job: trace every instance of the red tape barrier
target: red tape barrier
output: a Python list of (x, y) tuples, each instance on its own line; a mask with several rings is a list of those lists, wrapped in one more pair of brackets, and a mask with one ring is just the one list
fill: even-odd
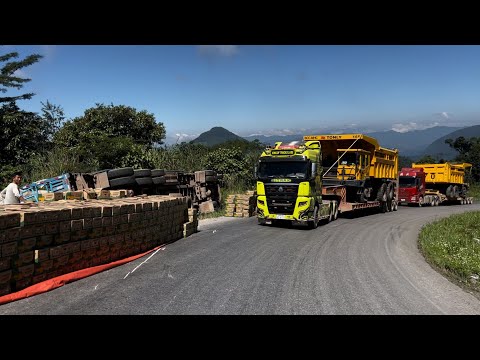
[(166, 245), (167, 244), (163, 244), (143, 253), (135, 255), (109, 263), (83, 269), (52, 278), (36, 284), (14, 293), (8, 294), (0, 297), (0, 305), (15, 301), (36, 295), (47, 292), (67, 284), (98, 273), (135, 260), (157, 250)]

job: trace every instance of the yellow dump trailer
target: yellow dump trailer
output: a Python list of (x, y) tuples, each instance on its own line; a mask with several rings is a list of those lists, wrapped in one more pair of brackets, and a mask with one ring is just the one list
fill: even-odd
[(474, 199), (467, 196), (469, 185), (465, 181), (465, 176), (467, 172), (473, 165), (469, 163), (463, 163), (455, 164), (447, 162), (442, 164), (412, 164), (412, 168), (423, 168), (425, 173), (425, 184), (427, 188), (426, 193), (429, 194), (436, 194), (441, 200), (441, 202), (448, 202), (471, 203)]
[(323, 173), (322, 177), (324, 185), (345, 185), (347, 189), (347, 202), (382, 201), (389, 204), (389, 209), (395, 201), (396, 187), (398, 175), (398, 150), (381, 147), (376, 139), (363, 134), (325, 134), (323, 135), (308, 135), (303, 137), (304, 141), (319, 141), (321, 145)]
[(465, 182), (464, 178), (467, 170), (472, 167), (472, 164), (466, 163), (458, 164), (454, 164), (446, 162), (442, 164), (417, 164), (413, 163), (411, 168), (423, 168), (426, 175), (425, 181), (427, 184), (446, 183), (450, 184), (463, 185)]

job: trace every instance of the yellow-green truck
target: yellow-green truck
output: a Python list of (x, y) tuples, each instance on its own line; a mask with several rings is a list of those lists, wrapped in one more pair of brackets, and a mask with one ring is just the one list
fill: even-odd
[(256, 169), (257, 189), (257, 216), (259, 224), (273, 224), (278, 221), (290, 221), (296, 225), (307, 225), (311, 228), (316, 228), (322, 219), (325, 223), (336, 219), (339, 213), (372, 208), (380, 209), (382, 212), (395, 211), (397, 207), (398, 150), (393, 150), (380, 147), (376, 140), (363, 134), (329, 134), (327, 135), (307, 135), (301, 144), (284, 144), (277, 142), (274, 147), (267, 147), (261, 155)]

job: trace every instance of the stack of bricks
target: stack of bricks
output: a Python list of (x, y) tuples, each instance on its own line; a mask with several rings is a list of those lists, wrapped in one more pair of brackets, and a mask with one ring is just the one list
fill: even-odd
[(255, 216), (256, 202), (256, 198), (253, 191), (248, 191), (244, 194), (236, 194), (227, 196), (225, 216), (244, 217), (248, 217)]
[(226, 203), (225, 216), (229, 217), (233, 217), (235, 212), (235, 196), (237, 195), (228, 195), (226, 199)]
[(183, 224), (183, 235), (185, 238), (198, 231), (198, 224), (197, 209), (188, 208), (188, 222)]
[[(66, 201), (42, 202), (36, 206), (10, 205), (0, 206), (0, 296), (23, 289), (33, 284), (67, 273), (89, 267), (107, 263), (147, 251), (159, 245), (174, 241), (192, 233), (192, 229), (196, 230), (198, 224), (193, 213), (190, 222), (186, 197), (175, 198), (167, 196), (156, 195), (145, 197), (135, 197), (111, 200)], [(185, 223), (192, 223), (188, 226), (189, 231), (185, 232)]]

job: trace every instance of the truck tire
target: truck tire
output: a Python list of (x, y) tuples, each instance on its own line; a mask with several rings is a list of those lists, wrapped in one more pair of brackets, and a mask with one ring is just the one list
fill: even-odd
[(161, 177), (165, 175), (165, 170), (161, 169), (155, 169), (151, 170), (151, 176), (152, 178)]
[(395, 200), (393, 200), (392, 206), (392, 210), (395, 211), (399, 210), (398, 209), (398, 202)]
[(449, 198), (454, 197), (453, 192), (453, 186), (451, 185), (447, 187), (446, 192), (446, 196)]
[(308, 227), (311, 229), (316, 229), (318, 226), (319, 219), (318, 212), (318, 206), (315, 206), (314, 211), (314, 219), (310, 221), (309, 220)]
[(128, 177), (124, 177), (112, 179), (109, 180), (110, 188), (116, 188), (124, 186), (132, 186), (136, 185), (135, 177), (133, 176), (126, 176)]
[(136, 177), (135, 180), (137, 185), (144, 187), (152, 186), (153, 184), (152, 178), (150, 177)]
[(165, 184), (166, 182), (166, 180), (164, 176), (161, 176), (157, 177), (153, 177), (151, 178), (153, 183), (153, 184), (158, 185)]
[(151, 177), (151, 170), (149, 169), (135, 169), (134, 172), (134, 176), (137, 178), (142, 178)]
[(338, 217), (339, 210), (338, 207), (338, 201), (334, 201), (334, 209), (333, 220), (336, 220)]
[(129, 177), (134, 175), (134, 171), (133, 168), (129, 167), (124, 167), (126, 168), (120, 168), (109, 170), (107, 173), (108, 179), (116, 179), (118, 178)]
[(383, 183), (379, 189), (377, 193), (376, 199), (377, 201), (381, 201), (385, 202), (387, 200), (386, 198), (387, 184), (385, 183)]
[(418, 207), (422, 207), (424, 203), (424, 201), (423, 197), (421, 197), (419, 198)]

